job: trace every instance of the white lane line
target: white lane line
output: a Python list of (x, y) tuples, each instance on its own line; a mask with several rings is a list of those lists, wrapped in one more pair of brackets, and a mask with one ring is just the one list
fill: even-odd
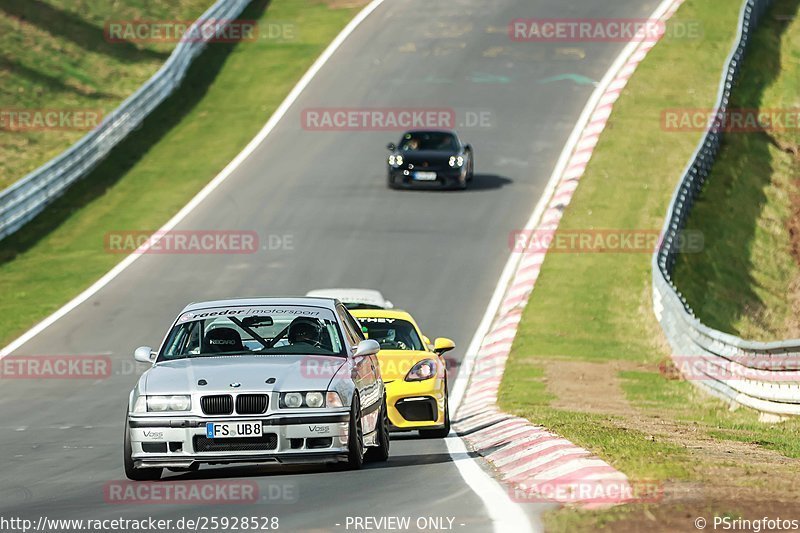
[(384, 0), (373, 0), (350, 21), (321, 54), (282, 102), (261, 130), (235, 158), (210, 182), (199, 192), (175, 215), (159, 229), (154, 234), (153, 238), (135, 252), (129, 255), (93, 284), (77, 296), (6, 346), (0, 352), (0, 358), (7, 356), (83, 303), (111, 282), (161, 239), (164, 234), (171, 230), (187, 216), (239, 167), (258, 147), (271, 132), (316, 75), (353, 31), (374, 11), (382, 4)]
[[(223, 182), (251, 155), (271, 132), (319, 71), (346, 39), (385, 0), (373, 0), (342, 30), (300, 80), (276, 110), (262, 129), (234, 159), (185, 206), (155, 233), (156, 237), (148, 240), (146, 245), (124, 259), (96, 282), (62, 307), (0, 350), (0, 358), (7, 356), (83, 303), (113, 280), (132, 264), (151, 246), (157, 243), (163, 234), (174, 228)], [(523, 533), (531, 531), (527, 518), (518, 505), (513, 502), (498, 483), (486, 474), (474, 460), (467, 461), (459, 460), (453, 455), (468, 453), (460, 438), (446, 439), (448, 450), (464, 480), (483, 501), (498, 533), (511, 530)], [(491, 315), (486, 314), (485, 330), (491, 325)], [(505, 276), (510, 277), (513, 273), (513, 267)], [(498, 297), (497, 306), (502, 293)]]
[[(623, 49), (606, 72), (602, 80), (596, 87), (582, 111), (562, 151), (544, 190), (523, 230), (528, 233), (539, 225), (557, 186), (566, 172), (574, 152), (592, 117), (596, 113), (601, 99), (617, 76), (639, 47), (639, 43), (632, 39)], [(462, 402), (480, 349), (502, 304), (509, 285), (524, 254), (511, 253), (506, 263), (487, 307), (466, 352), (450, 395), (451, 412), (457, 413)], [(497, 529), (500, 520), (520, 531), (529, 531), (531, 526), (521, 507), (514, 503), (498, 482), (486, 474), (475, 462), (454, 461), (465, 480), (472, 487), (482, 479), (489, 479), (490, 483), (484, 483), (480, 490), (474, 489), (486, 504), (496, 524), (495, 531), (502, 532), (503, 528)], [(464, 441), (453, 432), (446, 440), (451, 454), (462, 453), (466, 448)], [(676, 0), (662, 0), (652, 14), (651, 19), (659, 20)], [(537, 529), (541, 529), (541, 524), (537, 524)]]
[[(493, 478), (488, 475), (475, 460), (459, 460), (459, 457), (464, 457), (469, 453), (463, 440), (451, 433), (451, 436), (445, 439), (448, 451), (463, 479), (482, 500), (493, 523), (493, 532), (498, 533), (514, 532), (519, 533), (529, 533), (533, 531), (527, 516), (520, 506), (512, 500), (504, 487)], [(536, 531), (541, 531), (541, 525), (537, 526)]]
[[(0, 358), (8, 355), (84, 302), (108, 284), (132, 264), (151, 246), (157, 243), (163, 234), (176, 226), (189, 214), (247, 159), (270, 133), (314, 77), (344, 41), (384, 0), (372, 0), (340, 33), (295, 86), (258, 134), (235, 158), (180, 211), (157, 231), (156, 236), (134, 254), (129, 255), (95, 283), (62, 307), (0, 350)], [(464, 480), (483, 501), (498, 533), (513, 531), (524, 533), (531, 531), (531, 524), (520, 506), (514, 502), (499, 483), (485, 473), (475, 460), (461, 461), (457, 455), (468, 453), (464, 442), (459, 436), (445, 439), (450, 454)], [(504, 268), (488, 306), (469, 346), (450, 396), (453, 413), (457, 412), (463, 398), (471, 370), (483, 339), (489, 330), (518, 263), (522, 254), (511, 254)], [(563, 149), (556, 166), (525, 228), (529, 231), (536, 227), (548, 203), (594, 107), (610, 81), (604, 78), (593, 93)], [(630, 44), (623, 51), (606, 74), (606, 78), (624, 62)], [(670, 4), (673, 0), (664, 0), (657, 12)], [(537, 530), (541, 530), (541, 524), (537, 524)]]

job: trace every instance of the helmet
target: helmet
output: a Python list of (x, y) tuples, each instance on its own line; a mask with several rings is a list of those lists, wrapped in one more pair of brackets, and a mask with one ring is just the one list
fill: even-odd
[(293, 320), (289, 327), (287, 338), (291, 344), (300, 342), (319, 343), (321, 335), (321, 328), (317, 320), (304, 317), (298, 317)]

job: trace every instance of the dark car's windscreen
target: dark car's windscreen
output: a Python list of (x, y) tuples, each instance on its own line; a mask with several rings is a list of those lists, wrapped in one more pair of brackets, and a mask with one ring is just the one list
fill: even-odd
[(417, 132), (415, 133), (406, 133), (402, 139), (399, 148), (403, 151), (441, 151), (456, 152), (458, 149), (458, 144), (454, 135), (446, 132)]
[(345, 355), (341, 333), (332, 312), (326, 309), (307, 307), (277, 307), (265, 308), (253, 307), (249, 308), (229, 308), (197, 311), (183, 314), (170, 333), (158, 359), (159, 361), (208, 356), (260, 354), (286, 355), (291, 354), (322, 355)]
[(373, 318), (358, 318), (361, 325), (367, 329), (367, 338), (375, 340), (379, 343), (381, 349), (390, 350), (411, 350), (420, 351), (425, 349), (421, 340), (415, 328), (410, 322), (399, 319)]

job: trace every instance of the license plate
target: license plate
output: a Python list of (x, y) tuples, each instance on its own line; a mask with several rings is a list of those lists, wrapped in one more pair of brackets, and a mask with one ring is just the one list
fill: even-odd
[(414, 179), (420, 181), (432, 181), (436, 180), (437, 176), (436, 172), (427, 172), (419, 171), (414, 173)]
[(254, 422), (227, 422), (207, 423), (206, 428), (208, 438), (217, 439), (225, 438), (262, 437), (262, 421)]

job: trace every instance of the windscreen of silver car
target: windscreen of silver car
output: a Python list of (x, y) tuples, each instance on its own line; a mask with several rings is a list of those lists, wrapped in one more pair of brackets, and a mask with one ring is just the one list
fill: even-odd
[[(224, 354), (229, 355), (345, 355), (338, 325), (332, 320), (318, 318), (302, 317), (316, 325), (320, 332), (321, 347), (308, 343), (299, 343), (295, 346), (289, 342), (288, 333), (292, 322), (299, 318), (294, 310), (276, 313), (226, 317), (215, 316), (211, 318), (178, 322), (170, 332), (159, 357), (159, 361)], [(254, 320), (247, 320), (247, 316), (255, 316)]]
[(202, 353), (237, 353), (247, 351), (242, 342), (241, 337), (237, 331), (228, 327), (217, 327), (207, 332), (203, 342)]

